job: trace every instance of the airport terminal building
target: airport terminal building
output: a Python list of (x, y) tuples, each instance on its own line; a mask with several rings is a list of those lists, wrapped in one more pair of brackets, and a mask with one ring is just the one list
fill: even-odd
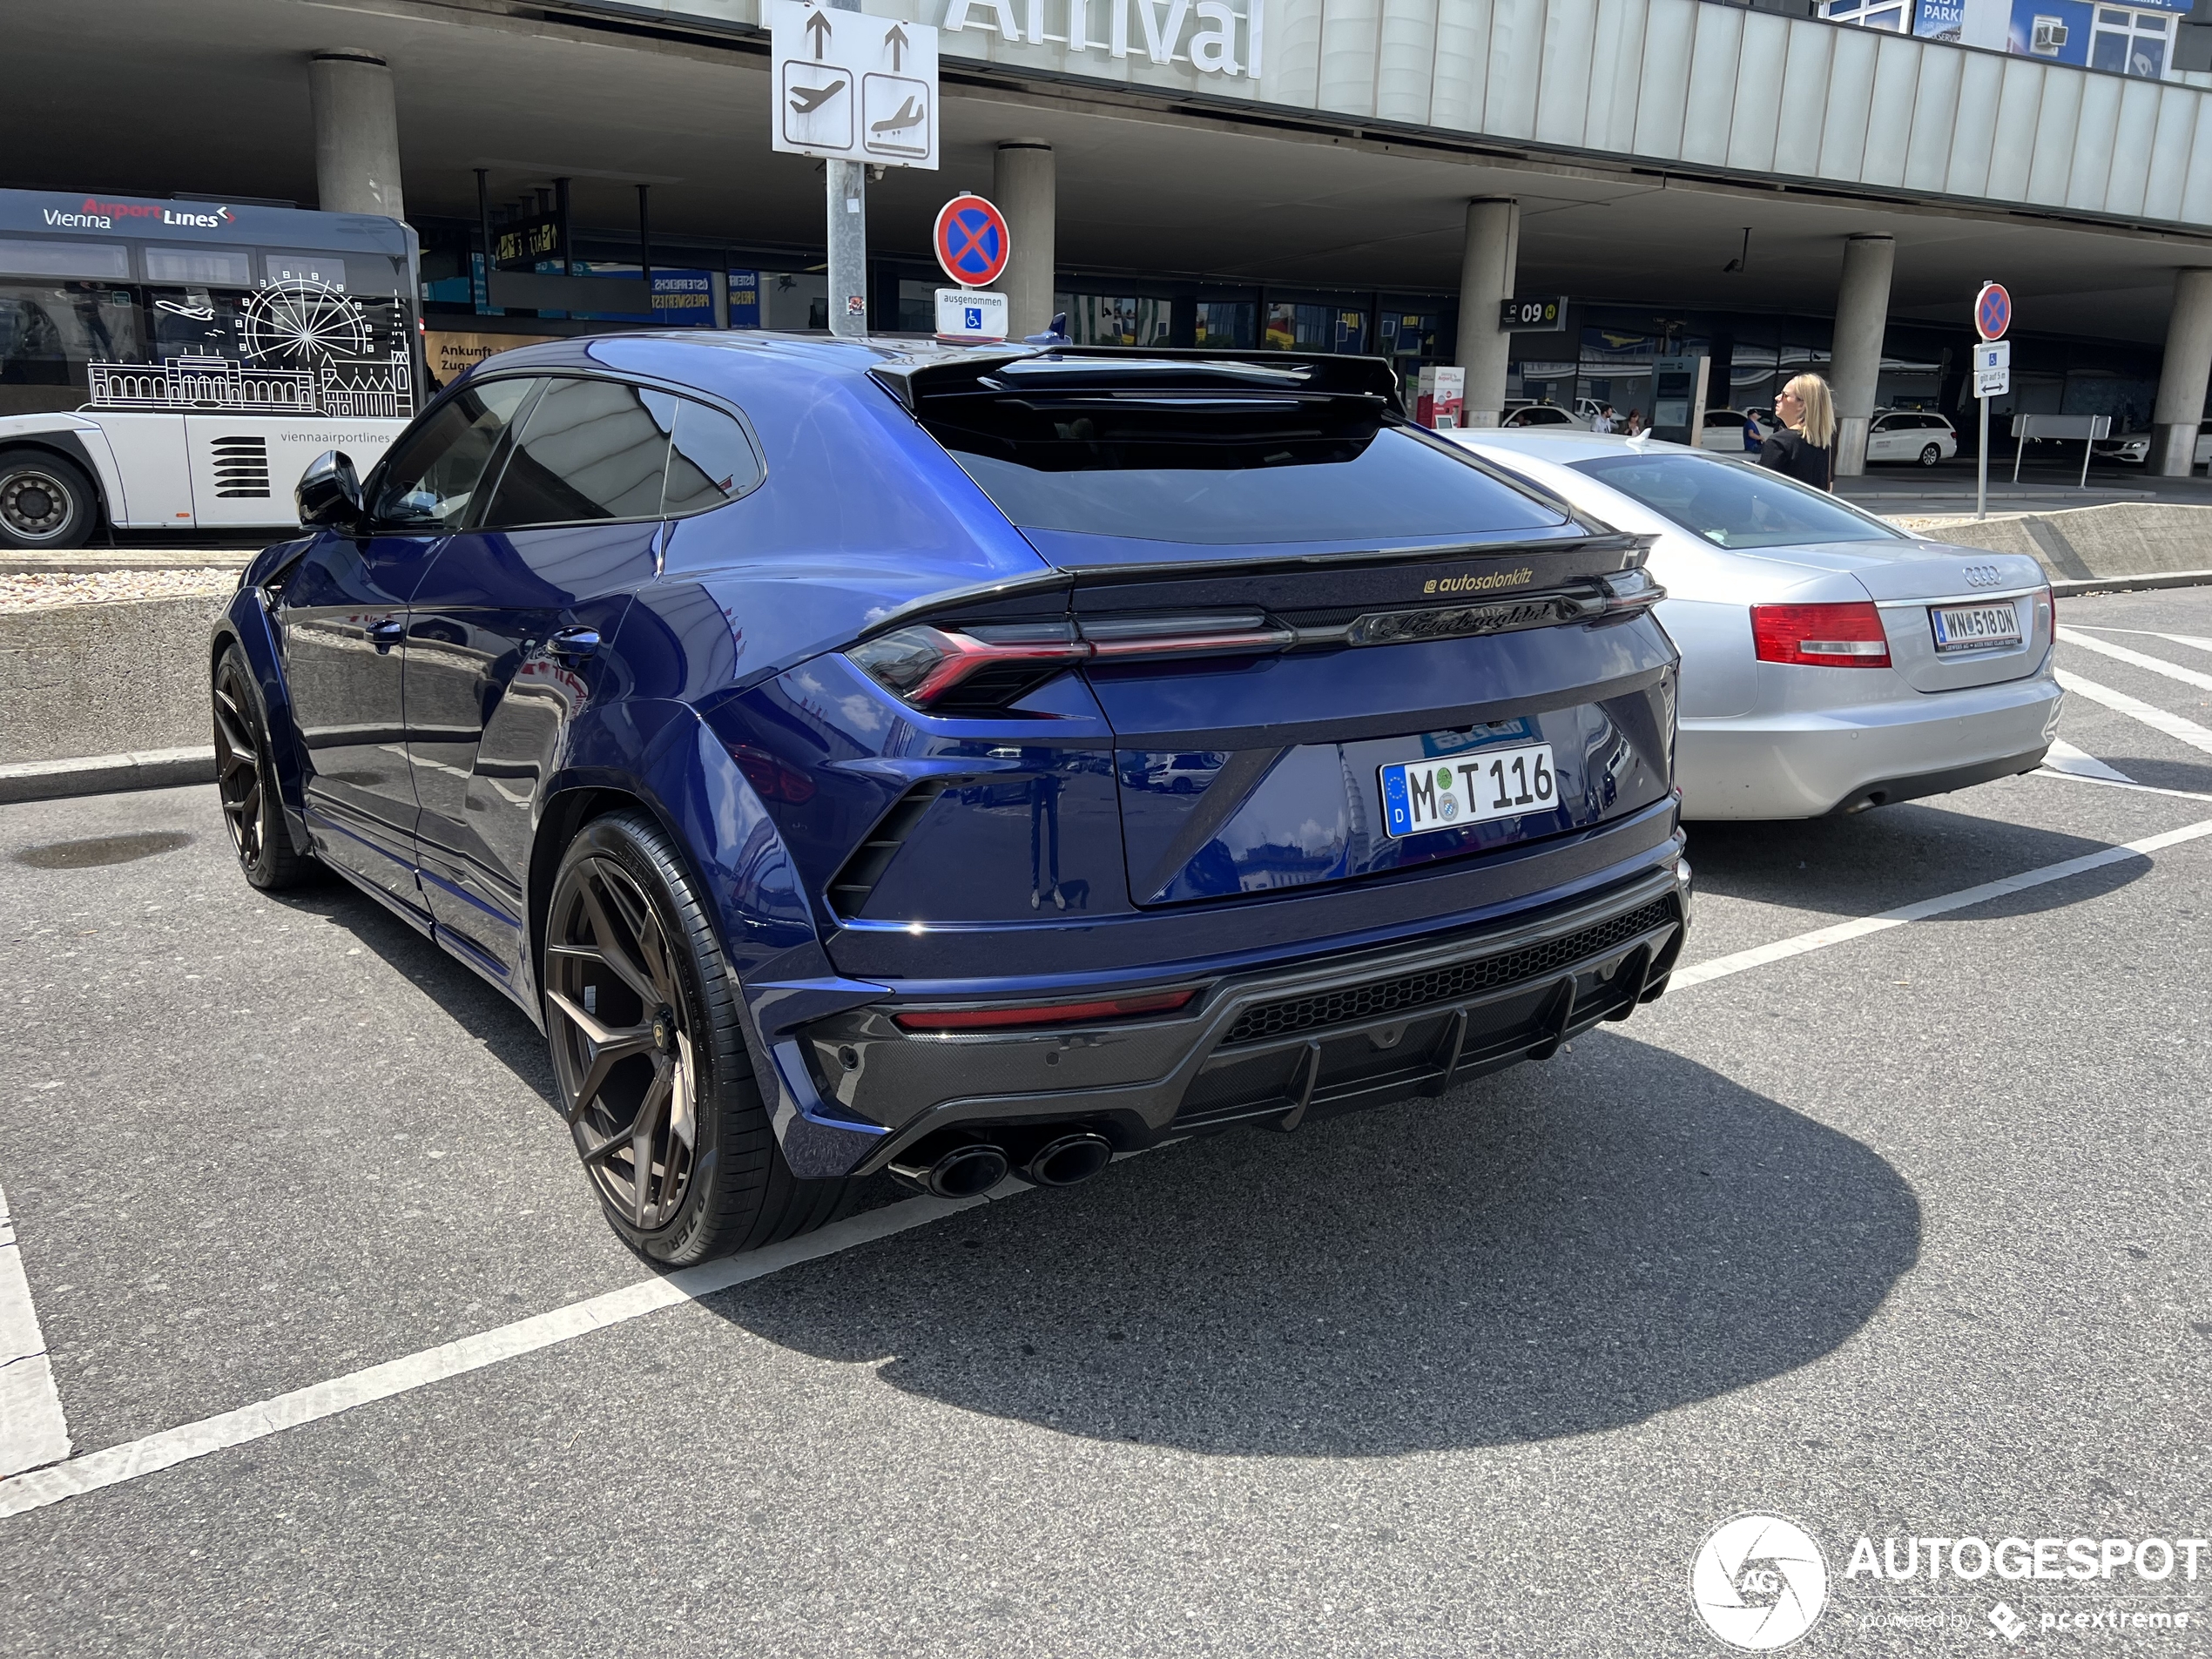
[[(2188, 469), (2212, 370), (2212, 91), (2184, 5), (2040, 0), (866, 0), (863, 11), (941, 29), (941, 169), (890, 168), (867, 185), (867, 318), (878, 332), (928, 332), (940, 276), (927, 250), (935, 209), (961, 188), (990, 194), (1009, 218), (1015, 255), (1003, 279), (1017, 335), (1064, 310), (1077, 341), (1359, 352), (1467, 368), (1467, 420), (1493, 422), (1514, 398), (1648, 406), (1655, 358), (1703, 355), (1711, 407), (1769, 407), (1783, 378), (1810, 367), (1831, 376), (1844, 420), (1841, 468), (1854, 472), (1878, 408), (1935, 409), (1972, 432), (1971, 301), (1984, 280), (2004, 281), (2015, 302), (2013, 393), (1992, 411), (2111, 415), (2114, 430), (2152, 431), (2158, 470)], [(1, 185), (45, 191), (291, 204), (400, 216), (417, 230), (432, 377), (517, 340), (628, 325), (820, 328), (828, 316), (823, 165), (771, 150), (772, 86), (761, 0), (17, 0)], [(1556, 300), (1541, 328), (1502, 327), (1501, 301)]]

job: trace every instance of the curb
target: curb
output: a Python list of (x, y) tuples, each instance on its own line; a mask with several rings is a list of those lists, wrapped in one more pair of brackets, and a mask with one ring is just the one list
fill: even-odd
[(2194, 570), (2137, 576), (2052, 581), (2049, 584), (2056, 597), (2066, 597), (2101, 592), (2150, 590), (2212, 585), (2212, 570)]
[(0, 765), (0, 804), (4, 804), (178, 786), (213, 781), (216, 771), (212, 747), (190, 747), (91, 757)]

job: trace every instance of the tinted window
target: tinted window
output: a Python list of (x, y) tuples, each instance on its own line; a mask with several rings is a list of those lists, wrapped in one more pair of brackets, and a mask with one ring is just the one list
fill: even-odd
[(498, 528), (658, 516), (678, 399), (617, 381), (596, 380), (556, 380), (533, 405), (500, 479), (495, 501), (482, 523)]
[(1862, 542), (1905, 539), (1901, 534), (1841, 504), (1832, 496), (1750, 464), (1689, 455), (1631, 454), (1595, 458), (1570, 464), (1717, 546), (1733, 549), (1781, 546), (1825, 542)]
[(703, 510), (744, 495), (762, 479), (759, 463), (742, 427), (727, 414), (686, 400), (680, 400), (666, 475), (664, 511), (672, 516)]
[(371, 515), (378, 525), (398, 529), (446, 530), (459, 529), (475, 500), (489, 458), (531, 389), (543, 382), (509, 378), (476, 383), (443, 402), (397, 444), (376, 475)]
[(923, 422), (1015, 525), (1192, 544), (1452, 537), (1560, 526), (1563, 516), (1440, 445), (1382, 421), (1373, 406), (1353, 400), (1108, 395), (1062, 401), (1043, 396), (976, 398)]

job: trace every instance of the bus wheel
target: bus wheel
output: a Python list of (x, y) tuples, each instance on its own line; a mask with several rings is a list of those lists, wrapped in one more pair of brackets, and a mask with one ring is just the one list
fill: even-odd
[(44, 450), (21, 448), (0, 452), (0, 545), (27, 550), (61, 550), (78, 547), (87, 540), (98, 516), (94, 489), (79, 467)]

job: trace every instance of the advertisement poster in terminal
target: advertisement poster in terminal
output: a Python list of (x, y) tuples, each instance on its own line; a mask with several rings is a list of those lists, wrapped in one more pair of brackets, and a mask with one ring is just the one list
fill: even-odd
[(2134, 0), (2126, 7), (2087, 4), (2080, 0), (2012, 0), (2006, 44), (2010, 53), (2151, 80), (2167, 79), (2179, 20), (2190, 13), (2188, 0)]

